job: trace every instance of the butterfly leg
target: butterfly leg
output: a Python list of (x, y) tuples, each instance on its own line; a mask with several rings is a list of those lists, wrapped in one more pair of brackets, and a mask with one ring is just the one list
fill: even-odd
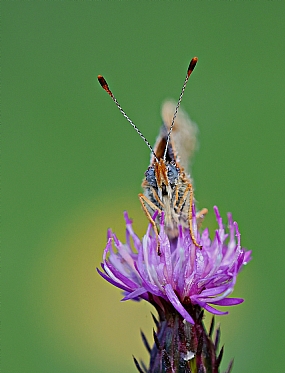
[(199, 230), (201, 226), (205, 216), (208, 212), (208, 209), (206, 208), (204, 208), (196, 214), (197, 224)]
[(202, 246), (198, 244), (195, 237), (194, 236), (193, 231), (192, 218), (192, 214), (193, 196), (193, 189), (192, 184), (189, 183), (188, 186), (190, 195), (189, 200), (189, 222), (190, 234), (193, 242), (195, 246), (200, 247), (198, 248), (202, 249)]
[(161, 213), (161, 210), (150, 201), (147, 197), (140, 193), (139, 195), (138, 195), (143, 209), (149, 221), (152, 225), (156, 236), (157, 242), (157, 252), (159, 256), (160, 254), (160, 244), (158, 236), (158, 232), (156, 224), (148, 210), (146, 205), (147, 205), (152, 209)]
[(192, 219), (192, 215), (193, 195), (193, 188), (191, 183), (189, 183), (186, 188), (182, 197), (177, 208), (177, 210), (179, 213), (183, 205), (188, 197), (189, 195), (189, 208), (188, 217), (190, 234), (192, 241), (197, 248), (198, 246), (201, 250), (202, 248), (202, 246), (198, 244), (195, 237), (193, 231)]

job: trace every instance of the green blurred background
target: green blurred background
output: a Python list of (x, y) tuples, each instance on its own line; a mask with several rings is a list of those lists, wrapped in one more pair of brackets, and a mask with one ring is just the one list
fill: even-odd
[(2, 186), (2, 373), (42, 373), (136, 372), (131, 356), (147, 359), (139, 334), (141, 327), (150, 338), (153, 325), (150, 314), (151, 307), (145, 303), (120, 302), (121, 293), (98, 276), (94, 267), (99, 266), (106, 241), (106, 231), (109, 226), (124, 240), (123, 210), (128, 210), (138, 234), (142, 235), (148, 224), (136, 195), (141, 191), (140, 184), (149, 161), (149, 150), (119, 112), (110, 98), (100, 87), (95, 76), (103, 74), (120, 103), (151, 143), (155, 141), (161, 123), (160, 112), (161, 103), (167, 98), (178, 98), (189, 61), (194, 55), (200, 58), (186, 91), (182, 105), (199, 127), (200, 148), (192, 169), (199, 206), (211, 209), (204, 223), (214, 233), (215, 221), (211, 206), (218, 205), (223, 216), (230, 210), (239, 224), (243, 246), (253, 250), (253, 260), (239, 277), (234, 295), (244, 297), (245, 303), (230, 310), (230, 315), (218, 319), (222, 325), (222, 341), (225, 345), (224, 369), (231, 357), (235, 357), (234, 372), (284, 372), (284, 263), (283, 230), (285, 201), (284, 194), (284, 82), (284, 25), (285, 3), (276, 1), (242, 2), (171, 1), (120, 2), (112, 1), (1, 1), (2, 41)]

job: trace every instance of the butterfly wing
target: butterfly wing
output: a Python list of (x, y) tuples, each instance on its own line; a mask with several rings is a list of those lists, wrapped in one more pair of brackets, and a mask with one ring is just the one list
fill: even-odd
[[(172, 160), (177, 161), (187, 174), (189, 171), (189, 166), (191, 158), (193, 158), (194, 153), (198, 146), (197, 135), (198, 131), (197, 126), (189, 117), (187, 113), (180, 108), (178, 112), (170, 138), (170, 144), (168, 153), (168, 157)], [(171, 125), (176, 106), (175, 102), (167, 100), (162, 106), (162, 115), (163, 123), (156, 143), (154, 149), (158, 148), (160, 150), (159, 154), (161, 155), (161, 150), (164, 152), (167, 135)]]

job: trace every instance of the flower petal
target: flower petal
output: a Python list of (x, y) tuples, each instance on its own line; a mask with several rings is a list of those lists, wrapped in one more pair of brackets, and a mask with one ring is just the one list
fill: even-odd
[(128, 277), (125, 276), (125, 274), (123, 274), (109, 262), (106, 261), (104, 264), (104, 270), (106, 270), (107, 274), (114, 279), (114, 277), (119, 281), (126, 285), (127, 286), (132, 290), (138, 287), (141, 284), (138, 284), (133, 281)]
[(212, 307), (207, 304), (204, 303), (205, 304), (201, 303), (203, 304), (200, 304), (202, 308), (203, 307), (205, 309), (209, 312), (216, 315), (224, 315), (228, 314), (228, 311), (224, 312), (218, 310)]
[(236, 305), (240, 304), (244, 302), (244, 299), (240, 298), (225, 298), (220, 300), (211, 302), (211, 304), (219, 305), (220, 306), (229, 306)]
[(123, 285), (118, 282), (115, 281), (108, 276), (104, 273), (102, 272), (97, 268), (96, 267), (97, 272), (107, 281), (113, 285), (119, 288), (128, 292), (130, 291), (130, 289)]
[(134, 291), (130, 293), (123, 298), (122, 299), (121, 301), (125, 301), (130, 299), (139, 297), (140, 296), (145, 293), (146, 293), (146, 289), (144, 288), (139, 288)]
[(165, 290), (167, 297), (173, 306), (181, 315), (185, 320), (192, 324), (195, 324), (194, 320), (192, 318), (182, 305), (170, 284), (166, 284), (168, 285), (165, 285)]

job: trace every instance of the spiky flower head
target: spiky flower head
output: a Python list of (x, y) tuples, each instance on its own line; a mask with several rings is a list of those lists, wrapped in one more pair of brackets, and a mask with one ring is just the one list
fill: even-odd
[[(195, 321), (189, 312), (189, 305), (197, 305), (215, 315), (221, 315), (229, 313), (218, 310), (214, 306), (233, 306), (244, 301), (240, 298), (228, 298), (234, 288), (237, 276), (241, 269), (250, 259), (251, 251), (247, 251), (241, 247), (240, 236), (237, 223), (233, 222), (231, 214), (228, 214), (228, 231), (227, 233), (217, 207), (214, 208), (218, 225), (213, 241), (209, 238), (209, 230), (205, 229), (200, 235), (197, 229), (194, 207), (193, 205), (193, 226), (197, 241), (202, 245), (202, 249), (197, 248), (192, 241), (189, 231), (179, 226), (179, 235), (177, 239), (169, 240), (164, 229), (164, 216), (162, 212), (159, 230), (160, 254), (157, 250), (157, 239), (150, 223), (146, 233), (141, 242), (132, 229), (132, 222), (125, 212), (126, 230), (126, 243), (121, 243), (115, 234), (109, 230), (107, 246), (104, 251), (102, 267), (105, 272), (98, 271), (103, 278), (126, 292), (123, 300), (135, 299), (133, 300), (144, 299), (164, 309), (165, 302), (170, 303), (184, 319), (194, 325)], [(135, 250), (132, 249), (131, 240), (132, 239)]]

